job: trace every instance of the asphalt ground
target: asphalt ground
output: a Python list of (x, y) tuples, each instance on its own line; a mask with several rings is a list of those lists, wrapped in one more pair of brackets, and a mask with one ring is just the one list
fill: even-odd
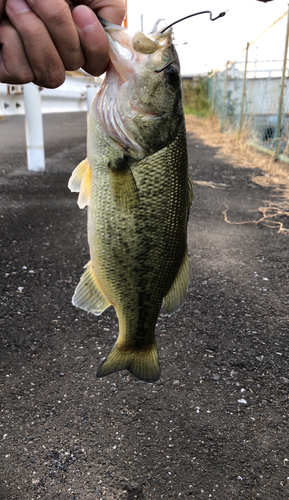
[(189, 130), (188, 137), (190, 174), (195, 183), (195, 199), (189, 222), (190, 285), (187, 300), (181, 309), (169, 318), (161, 311), (156, 330), (162, 374), (156, 384), (142, 383), (124, 371), (96, 380), (97, 368), (114, 343), (118, 330), (117, 319), (112, 308), (96, 317), (74, 307), (70, 300), (89, 257), (86, 236), (86, 212), (79, 209), (76, 202), (77, 196), (68, 190), (67, 183), (73, 169), (86, 155), (86, 114), (48, 115), (44, 117), (47, 169), (44, 174), (28, 174), (26, 166), (23, 117), (10, 117), (0, 121), (0, 187), (1, 307), (0, 311), (1, 345), (0, 496), (1, 500), (72, 499), (76, 500), (153, 499), (277, 500), (289, 498), (289, 363), (288, 327), (289, 311), (289, 237), (261, 224), (232, 225), (224, 222), (225, 205), (229, 220), (241, 222), (259, 218), (258, 208), (268, 201), (277, 200), (274, 190), (256, 185), (250, 177), (261, 172), (245, 169), (217, 157), (218, 148), (207, 147)]

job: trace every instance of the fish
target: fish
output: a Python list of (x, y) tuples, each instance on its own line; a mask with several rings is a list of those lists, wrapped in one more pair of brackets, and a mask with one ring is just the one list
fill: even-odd
[(80, 163), (72, 173), (68, 186), (72, 192), (79, 192), (78, 203), (80, 208), (88, 207), (88, 217), (87, 228), (90, 257), (72, 298), (72, 304), (98, 316), (111, 305), (115, 308), (119, 326), (118, 338), (108, 355), (98, 368), (97, 377), (102, 377), (121, 370), (127, 370), (140, 381), (155, 382), (161, 376), (155, 334), (156, 322), (163, 303), (166, 314), (170, 315), (180, 308), (185, 300), (189, 283), (189, 263), (187, 243), (187, 226), (190, 208), (193, 200), (192, 183), (188, 173), (188, 161), (185, 122), (182, 101), (180, 66), (176, 49), (172, 41), (172, 29), (147, 35), (111, 23), (103, 22), (107, 37), (110, 61), (104, 80), (91, 105), (87, 139), (87, 158)]

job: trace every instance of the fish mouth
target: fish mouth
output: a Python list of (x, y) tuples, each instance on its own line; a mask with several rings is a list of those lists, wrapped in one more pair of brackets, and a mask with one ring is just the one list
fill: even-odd
[(110, 62), (105, 79), (98, 94), (96, 103), (98, 114), (104, 129), (109, 136), (121, 143), (124, 147), (133, 150), (142, 159), (147, 153), (134, 138), (129, 128), (129, 123), (139, 115), (144, 123), (148, 120), (157, 120), (161, 117), (151, 109), (143, 111), (139, 108), (137, 100), (129, 85), (130, 81), (135, 78), (144, 66), (153, 72), (159, 72), (170, 63), (165, 54), (172, 43), (172, 29), (168, 29), (165, 33), (152, 33), (146, 36), (141, 32), (135, 33), (121, 26), (105, 23), (104, 28), (107, 34)]
[(162, 63), (163, 53), (172, 43), (172, 28), (168, 29), (165, 33), (153, 33), (146, 35), (141, 32), (133, 32), (127, 29), (116, 25), (108, 24), (105, 28), (108, 40), (108, 50), (111, 61), (114, 67), (123, 80), (126, 81), (132, 76), (132, 74), (137, 72), (140, 65), (149, 64), (153, 67), (157, 67), (157, 63)]

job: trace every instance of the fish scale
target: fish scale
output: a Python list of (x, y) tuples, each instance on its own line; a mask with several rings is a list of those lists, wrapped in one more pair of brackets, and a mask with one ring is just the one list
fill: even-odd
[[(186, 148), (178, 148), (179, 158), (175, 158), (175, 143), (171, 143), (170, 147), (162, 150), (131, 168), (139, 190), (140, 206), (138, 212), (126, 215), (118, 211), (112, 203), (108, 203), (109, 178), (107, 175), (107, 188), (103, 189), (103, 185), (89, 216), (94, 222), (90, 237), (92, 253), (92, 260), (94, 260), (94, 252), (98, 255), (98, 247), (100, 242), (102, 258), (97, 259), (99, 268), (100, 282), (107, 282), (109, 276), (114, 295), (110, 297), (117, 311), (124, 303), (131, 305), (137, 298), (137, 293), (144, 294), (148, 288), (151, 303), (150, 307), (157, 300), (157, 307), (170, 288), (183, 256), (185, 245), (187, 215), (186, 211), (179, 211), (179, 205), (187, 203), (187, 194), (184, 188), (184, 178), (187, 174), (187, 167)], [(126, 300), (126, 292), (121, 285), (127, 276), (130, 276), (129, 294)], [(178, 136), (176, 142), (184, 143), (184, 137)], [(173, 265), (163, 267), (164, 263), (168, 262), (168, 256)], [(176, 225), (176, 216), (179, 212), (178, 223)], [(120, 293), (120, 306), (117, 298)], [(97, 176), (94, 183), (98, 185)], [(183, 245), (179, 244), (183, 237)], [(108, 253), (112, 258), (107, 259)], [(99, 171), (95, 171), (96, 177)]]

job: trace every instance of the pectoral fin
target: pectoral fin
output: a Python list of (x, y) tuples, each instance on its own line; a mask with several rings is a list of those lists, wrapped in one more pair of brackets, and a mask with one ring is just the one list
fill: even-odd
[(129, 212), (134, 210), (139, 207), (139, 199), (138, 190), (133, 175), (129, 166), (125, 158), (122, 158), (113, 163), (111, 161), (108, 166), (109, 168), (111, 191), (112, 190), (114, 201), (116, 205), (121, 211), (125, 212)]
[(83, 309), (96, 315), (100, 315), (103, 311), (111, 305), (100, 289), (96, 279), (96, 276), (90, 260), (90, 262), (85, 266), (86, 270), (82, 276), (73, 296), (72, 303), (76, 306)]
[(189, 283), (189, 261), (187, 247), (183, 258), (175, 279), (169, 291), (163, 300), (166, 313), (170, 315), (176, 311), (181, 307), (185, 300)]
[(78, 203), (79, 207), (84, 208), (87, 204), (88, 206), (90, 201), (91, 183), (91, 170), (90, 165), (87, 158), (81, 162), (76, 168), (73, 172), (69, 181), (68, 185), (69, 189), (73, 192), (79, 192)]

